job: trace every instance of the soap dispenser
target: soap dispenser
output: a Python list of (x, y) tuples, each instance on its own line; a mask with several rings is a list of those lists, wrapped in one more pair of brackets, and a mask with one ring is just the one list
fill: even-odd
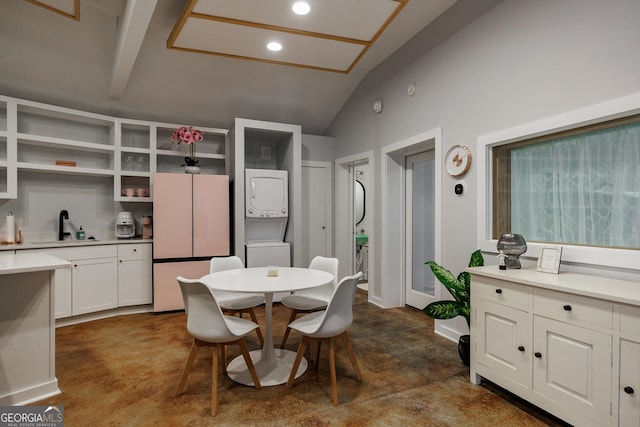
[(80, 240), (84, 240), (85, 238), (85, 231), (84, 231), (82, 226), (80, 226), (80, 227), (76, 234), (77, 234), (77, 239)]

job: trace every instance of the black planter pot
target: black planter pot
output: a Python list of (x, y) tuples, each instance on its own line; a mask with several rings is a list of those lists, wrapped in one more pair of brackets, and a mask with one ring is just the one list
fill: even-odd
[(458, 346), (458, 350), (460, 357), (466, 367), (470, 365), (470, 335), (462, 335), (459, 339)]

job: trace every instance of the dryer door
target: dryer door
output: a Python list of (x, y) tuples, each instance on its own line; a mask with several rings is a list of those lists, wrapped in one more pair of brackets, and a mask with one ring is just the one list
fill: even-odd
[(279, 177), (261, 177), (255, 176), (248, 178), (246, 192), (247, 196), (246, 203), (246, 217), (278, 217), (287, 216), (287, 180)]

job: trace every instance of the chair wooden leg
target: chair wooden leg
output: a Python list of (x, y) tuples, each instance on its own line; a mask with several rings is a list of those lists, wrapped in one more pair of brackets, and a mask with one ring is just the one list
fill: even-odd
[(226, 345), (220, 345), (220, 359), (222, 362), (222, 371), (225, 376), (227, 373), (227, 349)]
[(218, 407), (217, 391), (218, 387), (218, 354), (220, 347), (224, 347), (224, 344), (217, 344), (213, 351), (212, 362), (212, 372), (211, 409), (211, 416), (216, 416)]
[(291, 331), (291, 329), (288, 325), (295, 320), (298, 312), (298, 310), (294, 309), (293, 308), (287, 323), (287, 329), (286, 327), (285, 333), (281, 342), (280, 347), (282, 349), (284, 349), (289, 335)]
[(175, 392), (174, 396), (178, 396), (182, 391), (186, 383), (187, 378), (191, 369), (199, 348), (195, 339), (192, 344), (188, 358), (185, 365), (177, 388)]
[(362, 376), (358, 366), (354, 351), (350, 340), (347, 332), (345, 331), (341, 336), (350, 359), (357, 378), (360, 381), (362, 381)]
[(286, 385), (286, 388), (291, 388), (295, 379), (295, 376), (305, 351), (308, 342), (308, 338), (304, 335), (299, 345), (297, 353)]
[[(249, 314), (251, 319), (254, 323), (259, 324), (257, 317), (253, 308), (251, 308), (247, 310)], [(263, 336), (261, 332), (260, 327), (259, 327), (255, 329), (255, 330), (261, 346), (265, 345), (264, 344), (264, 341)]]
[(335, 356), (334, 342), (333, 338), (328, 338), (329, 354), (329, 361), (330, 369), (331, 383), (332, 401), (334, 406), (338, 406), (337, 380), (336, 379)]
[(319, 339), (320, 340), (317, 340), (316, 352), (315, 359), (315, 368), (317, 372), (319, 368), (319, 361), (320, 357), (321, 345), (323, 340)]
[(255, 388), (261, 388), (261, 384), (254, 365), (251, 358), (247, 347), (244, 338), (237, 341), (240, 348), (246, 364), (248, 368), (254, 383)]

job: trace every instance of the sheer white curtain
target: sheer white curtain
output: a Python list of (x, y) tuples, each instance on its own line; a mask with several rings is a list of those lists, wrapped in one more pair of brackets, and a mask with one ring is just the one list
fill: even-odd
[(523, 235), (527, 241), (534, 241), (634, 248), (640, 248), (640, 124), (636, 123), (511, 149), (511, 232)]

